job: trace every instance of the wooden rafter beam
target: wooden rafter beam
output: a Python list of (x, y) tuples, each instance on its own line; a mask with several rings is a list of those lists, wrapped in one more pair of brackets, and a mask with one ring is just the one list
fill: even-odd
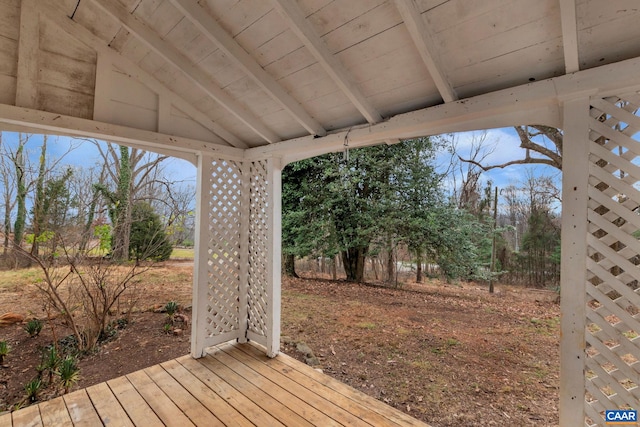
[(38, 93), (37, 89), (38, 71), (39, 20), (39, 15), (37, 12), (37, 0), (23, 0), (21, 4), (19, 40), (18, 47), (17, 81), (16, 86), (16, 105), (31, 108), (36, 108)]
[(364, 96), (351, 78), (348, 72), (342, 63), (329, 50), (326, 45), (317, 34), (306, 20), (304, 15), (294, 0), (272, 0), (276, 9), (285, 20), (290, 28), (303, 43), (342, 91), (365, 118), (370, 123), (376, 123), (382, 121), (382, 116), (370, 103)]
[(566, 73), (572, 73), (580, 70), (579, 60), (578, 39), (577, 28), (576, 5), (575, 0), (560, 0), (561, 22)]
[(266, 141), (270, 143), (279, 141), (280, 137), (271, 130), (251, 112), (237, 102), (215, 83), (207, 73), (197, 66), (172, 45), (165, 41), (154, 31), (118, 3), (110, 0), (90, 0), (102, 10), (115, 19), (124, 27), (154, 52), (178, 70), (193, 83)]
[[(321, 138), (302, 137), (267, 146), (251, 148), (245, 151), (248, 160), (270, 156), (280, 157), (286, 163), (344, 149), (344, 139), (348, 137), (349, 147), (353, 148), (377, 144), (392, 138), (406, 139), (424, 136), (491, 128), (497, 128), (536, 123), (558, 128), (562, 127), (561, 107), (565, 101), (580, 97), (599, 96), (604, 97), (622, 93), (639, 91), (640, 57), (581, 71), (571, 74), (514, 87), (394, 116), (382, 123), (339, 130)], [(613, 74), (617, 79), (610, 79)]]
[(108, 56), (114, 66), (136, 80), (146, 85), (152, 90), (160, 95), (161, 100), (168, 100), (169, 104), (172, 104), (202, 126), (218, 136), (230, 145), (237, 148), (247, 148), (248, 145), (214, 121), (209, 118), (205, 113), (199, 110), (186, 100), (163, 84), (131, 61), (119, 54), (111, 50)]
[[(146, 150), (169, 153), (182, 153), (215, 155), (221, 158), (239, 160), (243, 158), (245, 150), (211, 143), (188, 138), (162, 134), (155, 132), (68, 116), (31, 109), (0, 104), (0, 128), (4, 128), (4, 124), (11, 126), (15, 129), (26, 128), (37, 130), (44, 133), (52, 133), (62, 135), (87, 137), (114, 142), (129, 146), (142, 148)], [(170, 154), (179, 157), (184, 157), (177, 154)]]
[(457, 95), (444, 74), (443, 68), (429, 30), (426, 25), (424, 20), (415, 3), (414, 0), (395, 0), (396, 7), (400, 13), (407, 29), (441, 96), (445, 102), (451, 102), (458, 99)]
[(64, 12), (48, 2), (39, 2), (36, 7), (64, 31), (98, 52), (99, 58), (106, 58), (119, 69), (144, 84), (160, 96), (167, 99), (174, 105), (202, 126), (218, 136), (230, 145), (239, 148), (247, 148), (246, 144), (219, 124), (210, 119), (207, 115), (194, 107), (186, 100), (128, 59), (111, 48), (107, 44), (84, 27), (76, 22), (68, 18)]
[(169, 0), (179, 10), (211, 41), (223, 51), (251, 78), (267, 93), (275, 100), (310, 133), (319, 136), (324, 136), (326, 131), (285, 89), (268, 73), (218, 24), (216, 20), (199, 5), (196, 0)]

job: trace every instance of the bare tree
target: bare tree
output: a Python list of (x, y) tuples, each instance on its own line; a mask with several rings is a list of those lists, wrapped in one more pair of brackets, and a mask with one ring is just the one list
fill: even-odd
[(452, 154), (450, 170), (450, 175), (453, 182), (453, 198), (459, 208), (465, 208), (470, 211), (475, 212), (479, 209), (479, 205), (482, 198), (482, 191), (480, 179), (484, 169), (481, 165), (495, 150), (495, 144), (490, 145), (488, 142), (488, 134), (485, 130), (484, 132), (473, 135), (467, 159), (462, 158), (457, 152), (459, 149), (459, 142), (454, 135), (451, 141), (451, 149)]
[[(479, 159), (472, 156), (466, 159), (461, 159), (462, 161), (470, 163), (480, 168), (484, 171), (499, 168), (504, 168), (512, 165), (523, 164), (540, 164), (552, 166), (560, 170), (562, 169), (562, 154), (563, 134), (559, 129), (551, 127), (539, 125), (532, 125), (530, 126), (520, 126), (514, 127), (517, 133), (521, 142), (519, 146), (525, 150), (525, 154), (524, 158), (514, 160), (499, 164), (491, 165), (484, 163), (485, 158)], [(532, 152), (537, 154), (537, 156), (532, 156)]]
[(85, 140), (95, 144), (105, 165), (108, 165), (105, 172), (109, 182), (102, 182), (95, 186), (109, 203), (109, 214), (113, 229), (113, 241), (112, 254), (115, 259), (122, 260), (127, 259), (129, 255), (129, 240), (132, 218), (132, 207), (135, 202), (145, 200), (151, 200), (150, 189), (160, 181), (160, 164), (169, 157), (150, 153), (143, 150), (116, 145), (109, 143), (105, 145), (95, 140)]
[(12, 231), (11, 221), (12, 217), (11, 215), (17, 201), (15, 197), (16, 187), (16, 178), (13, 166), (13, 162), (5, 143), (3, 145), (2, 134), (0, 131), (0, 178), (4, 212), (4, 216), (3, 231), (4, 235), (3, 240), (3, 254), (5, 257), (8, 253), (10, 242), (10, 235)]

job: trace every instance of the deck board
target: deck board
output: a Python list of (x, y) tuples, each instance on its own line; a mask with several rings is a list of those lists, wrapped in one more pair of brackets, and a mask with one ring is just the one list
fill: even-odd
[[(405, 419), (403, 420), (397, 415), (402, 413), (384, 404), (389, 410), (378, 411), (374, 406), (382, 404), (373, 398), (350, 387), (294, 359), (284, 355), (275, 359), (270, 359), (260, 353), (256, 347), (249, 345), (241, 349), (276, 370), (307, 388), (319, 396), (336, 404), (354, 416), (371, 425), (392, 425), (409, 421)], [(412, 423), (417, 420), (409, 417)]]
[[(190, 427), (194, 425), (179, 407), (175, 405), (162, 388), (161, 388), (149, 377), (145, 371), (138, 371), (127, 376), (128, 379), (140, 393), (145, 400), (152, 408), (165, 425), (170, 425)], [(173, 391), (169, 389), (167, 392), (172, 393)]]
[[(259, 371), (260, 364), (254, 364), (250, 369), (244, 362), (252, 360), (239, 359), (223, 351), (220, 351), (213, 354), (216, 359), (257, 387), (263, 390), (275, 399), (288, 407), (310, 423), (311, 425), (334, 426), (338, 426), (343, 425), (329, 416), (329, 412), (325, 413), (315, 407), (312, 403), (315, 396), (310, 393), (304, 393), (308, 391), (300, 386), (296, 388), (297, 384), (290, 381), (286, 377), (282, 377), (282, 382), (274, 381), (266, 375)], [(331, 402), (324, 401), (324, 406), (332, 406)], [(349, 414), (345, 412), (343, 415), (346, 418)], [(266, 370), (270, 370), (266, 366)]]
[(135, 426), (136, 425), (145, 425), (151, 427), (160, 427), (165, 425), (162, 422), (129, 380), (125, 377), (121, 377), (108, 381), (107, 383), (113, 393)]
[(101, 421), (87, 393), (86, 389), (82, 389), (62, 396), (73, 423), (77, 427), (90, 427), (100, 425)]
[(248, 398), (202, 364), (202, 359), (198, 360), (190, 359), (184, 359), (180, 361), (188, 370), (205, 382), (211, 389), (214, 392), (231, 404), (237, 411), (247, 417), (252, 424), (260, 427), (279, 426), (285, 425), (260, 407), (257, 403)]
[(59, 397), (40, 404), (40, 413), (42, 420), (43, 427), (73, 427), (73, 424), (67, 408), (62, 397)]
[(181, 364), (176, 359), (162, 364), (163, 368), (170, 374), (199, 401), (213, 413), (217, 416), (222, 425), (233, 425), (241, 427), (250, 427), (254, 425), (224, 399), (217, 394), (212, 392), (210, 388), (198, 378), (196, 377)]
[(42, 422), (39, 409), (39, 405), (35, 406), (35, 405), (23, 409), (18, 411), (13, 412), (12, 417), (12, 421), (14, 426), (34, 427), (42, 427)]
[(221, 345), (210, 349), (208, 355), (198, 360), (185, 356), (169, 361), (65, 395), (61, 397), (0, 416), (0, 426), (92, 426), (101, 425), (138, 426), (256, 426), (423, 426), (427, 425), (292, 358), (282, 354), (273, 359), (266, 357), (264, 349), (254, 344), (234, 344)]

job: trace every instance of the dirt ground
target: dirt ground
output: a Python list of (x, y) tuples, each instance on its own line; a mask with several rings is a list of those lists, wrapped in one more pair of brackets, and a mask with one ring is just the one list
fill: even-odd
[[(520, 425), (551, 426), (558, 424), (559, 307), (548, 294), (501, 286), (496, 294), (490, 296), (484, 287), (474, 284), (450, 285), (434, 280), (421, 285), (407, 283), (400, 290), (319, 279), (283, 279), (282, 304), (282, 346), (284, 352), (316, 366), (328, 374), (434, 426)], [(178, 301), (190, 316), (192, 265), (173, 263), (153, 268), (141, 289), (142, 299), (129, 324), (95, 352), (80, 360), (81, 379), (73, 389), (81, 388), (189, 353), (189, 329), (177, 335), (164, 333), (166, 314), (153, 312), (153, 308), (172, 300)], [(12, 349), (0, 371), (0, 410), (11, 409), (25, 400), (24, 384), (36, 375), (42, 348), (52, 343), (51, 322), (47, 322), (39, 337), (29, 338), (21, 324), (0, 328), (0, 339), (7, 339)], [(16, 311), (26, 316), (44, 317), (32, 286), (3, 286), (0, 282), (0, 313)], [(40, 400), (52, 397), (61, 391), (49, 387), (41, 393)], [(53, 323), (58, 339), (66, 335), (63, 325)]]

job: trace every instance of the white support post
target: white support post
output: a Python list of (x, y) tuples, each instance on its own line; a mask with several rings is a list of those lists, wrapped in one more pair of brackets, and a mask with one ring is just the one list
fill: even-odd
[(559, 414), (561, 427), (584, 426), (585, 418), (585, 363), (586, 287), (587, 225), (589, 133), (589, 98), (585, 97), (566, 101), (563, 106), (564, 116), (563, 170), (562, 197), (563, 203), (561, 245), (561, 331), (560, 354), (560, 391)]
[(250, 162), (243, 162), (241, 168), (242, 178), (241, 201), (242, 209), (240, 213), (240, 219), (241, 223), (240, 230), (240, 252), (239, 257), (240, 261), (239, 278), (239, 305), (240, 309), (239, 314), (239, 327), (242, 332), (237, 342), (243, 343), (247, 342), (247, 332), (249, 328), (249, 314), (248, 310), (249, 288), (249, 222), (251, 221), (250, 208), (250, 189), (251, 171)]
[(267, 304), (267, 356), (272, 357), (277, 356), (280, 346), (281, 314), (281, 254), (282, 232), (281, 216), (282, 210), (282, 167), (280, 159), (273, 158), (268, 161), (268, 165), (269, 201), (268, 247), (269, 251), (268, 260), (268, 282), (267, 287), (269, 300)]
[(208, 242), (208, 235), (209, 221), (207, 208), (209, 195), (207, 182), (211, 174), (211, 160), (199, 154), (197, 166), (196, 201), (195, 235), (194, 244), (195, 249), (194, 258), (194, 269), (193, 286), (191, 346), (191, 357), (198, 358), (204, 357), (206, 326), (206, 313), (208, 286), (207, 278)]

